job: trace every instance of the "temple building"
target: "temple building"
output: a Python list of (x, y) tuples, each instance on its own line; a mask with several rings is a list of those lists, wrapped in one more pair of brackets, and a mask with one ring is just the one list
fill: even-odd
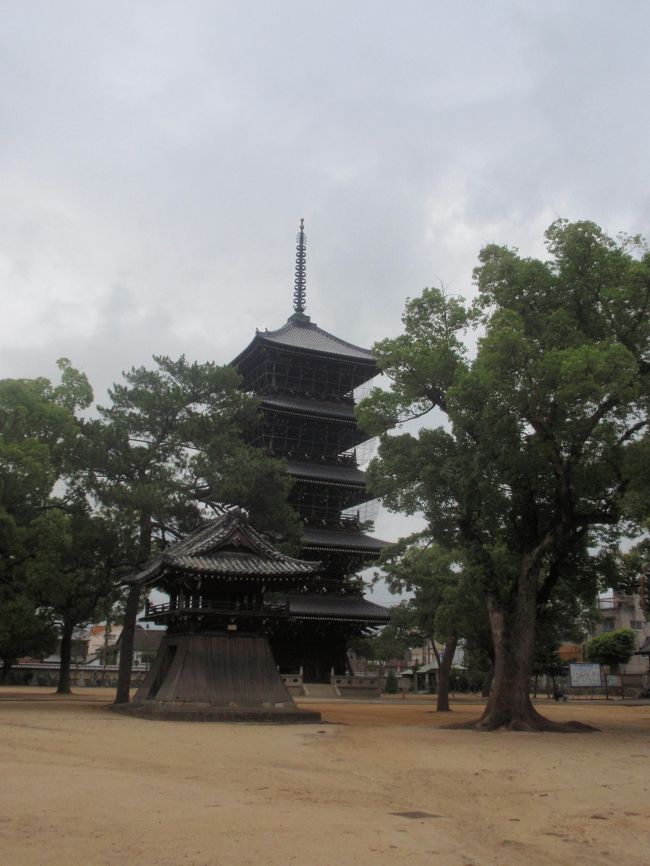
[(385, 543), (365, 533), (359, 509), (368, 499), (364, 475), (358, 466), (357, 448), (369, 438), (359, 427), (354, 414), (355, 390), (378, 374), (371, 351), (341, 339), (320, 328), (306, 314), (306, 240), (302, 219), (297, 241), (293, 310), (286, 323), (276, 330), (257, 331), (252, 341), (232, 362), (242, 376), (244, 388), (260, 396), (263, 418), (254, 442), (271, 456), (284, 458), (294, 482), (290, 500), (303, 521), (301, 559), (321, 562), (320, 577), (307, 596), (296, 594), (291, 599), (292, 618), (286, 623), (278, 623), (270, 635), (275, 657), (283, 672), (302, 667), (307, 681), (326, 682), (332, 673), (345, 674), (347, 665), (346, 647), (348, 639), (368, 627), (387, 623), (389, 611), (364, 599), (358, 571), (377, 558)]
[(155, 588), (168, 594), (169, 601), (154, 604), (147, 600), (143, 619), (167, 628), (149, 673), (131, 703), (115, 705), (114, 709), (131, 715), (172, 720), (297, 722), (320, 720), (320, 714), (298, 708), (283, 682), (269, 646), (268, 633), (273, 623), (292, 617), (286, 592), (303, 590), (319, 569), (319, 563), (292, 558), (275, 549), (248, 524), (245, 514), (234, 509), (208, 522), (204, 527), (164, 550), (128, 581), (146, 590)]

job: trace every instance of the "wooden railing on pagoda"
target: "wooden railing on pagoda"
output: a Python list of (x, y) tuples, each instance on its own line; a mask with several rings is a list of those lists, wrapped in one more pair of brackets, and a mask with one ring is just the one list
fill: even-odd
[(181, 615), (198, 615), (213, 614), (232, 618), (243, 617), (258, 617), (271, 618), (284, 617), (289, 615), (289, 603), (285, 601), (264, 602), (257, 598), (240, 600), (229, 602), (215, 600), (196, 595), (180, 596), (167, 602), (153, 605), (148, 598), (145, 603), (145, 615), (140, 619), (145, 620), (160, 620)]

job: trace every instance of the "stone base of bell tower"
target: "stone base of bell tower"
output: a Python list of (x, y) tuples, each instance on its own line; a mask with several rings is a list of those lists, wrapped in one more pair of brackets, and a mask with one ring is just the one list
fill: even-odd
[(199, 721), (299, 723), (321, 721), (320, 713), (299, 709), (288, 692), (277, 670), (268, 639), (262, 634), (216, 631), (206, 632), (171, 633), (164, 636), (150, 670), (131, 703), (114, 705), (113, 710), (138, 717), (157, 719)]

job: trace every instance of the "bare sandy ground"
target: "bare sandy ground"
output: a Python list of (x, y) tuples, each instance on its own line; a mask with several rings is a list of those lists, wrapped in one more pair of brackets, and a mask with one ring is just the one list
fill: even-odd
[[(510, 733), (482, 734), (441, 729), (450, 718), (436, 715), (430, 702), (307, 703), (321, 711), (328, 724), (279, 727), (145, 721), (114, 714), (107, 708), (112, 692), (86, 689), (67, 699), (55, 699), (48, 690), (0, 690), (0, 863), (4, 866), (272, 866), (295, 864), (306, 866), (557, 866), (563, 864), (647, 866), (650, 861), (650, 707), (579, 703), (543, 706), (553, 719), (577, 718), (603, 728), (600, 733), (585, 735)], [(479, 705), (455, 704), (454, 721), (479, 715)]]

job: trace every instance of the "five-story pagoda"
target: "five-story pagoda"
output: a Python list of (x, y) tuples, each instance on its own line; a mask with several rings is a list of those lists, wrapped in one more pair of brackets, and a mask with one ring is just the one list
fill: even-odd
[(322, 561), (321, 577), (307, 593), (290, 596), (291, 618), (270, 633), (274, 654), (282, 669), (294, 670), (301, 665), (309, 681), (325, 681), (333, 670), (345, 674), (347, 640), (367, 627), (388, 622), (388, 610), (365, 600), (357, 571), (379, 555), (384, 543), (364, 533), (357, 508), (368, 500), (363, 472), (358, 467), (356, 448), (368, 438), (355, 421), (354, 391), (378, 373), (370, 351), (345, 341), (318, 327), (305, 312), (306, 288), (306, 241), (302, 219), (298, 236), (292, 314), (284, 325), (275, 331), (258, 331), (249, 345), (232, 362), (244, 379), (244, 387), (260, 396), (263, 419), (254, 442), (272, 456), (285, 458), (294, 483), (290, 499), (303, 521), (301, 558)]

